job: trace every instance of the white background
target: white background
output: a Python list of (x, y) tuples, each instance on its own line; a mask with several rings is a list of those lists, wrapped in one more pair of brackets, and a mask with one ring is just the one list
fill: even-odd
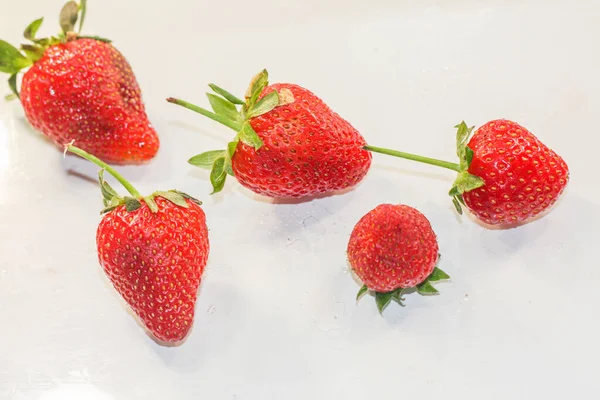
[[(186, 343), (176, 348), (159, 347), (140, 327), (102, 273), (95, 251), (95, 232), (102, 200), (95, 180), (97, 167), (63, 154), (27, 125), (20, 104), (0, 102), (0, 399), (79, 400), (185, 399), (238, 400), (406, 398), (487, 399), (590, 399), (598, 394), (600, 276), (597, 253), (599, 238), (598, 122), (600, 83), (600, 5), (597, 1), (353, 0), (269, 0), (261, 2), (90, 0), (85, 32), (110, 37), (132, 64), (144, 94), (147, 110), (162, 139), (161, 151), (151, 165), (119, 168), (144, 193), (174, 187), (202, 198), (208, 218), (212, 250), (198, 298), (195, 326)], [(371, 171), (361, 185), (349, 193), (298, 204), (277, 204), (255, 196), (231, 179), (222, 194), (211, 197), (207, 173), (189, 166), (185, 160), (201, 151), (223, 147), (233, 133), (211, 121), (164, 101), (170, 95), (206, 105), (206, 84), (214, 82), (241, 96), (253, 74), (267, 67), (273, 82), (296, 82), (313, 91), (362, 132), (369, 143), (454, 160), (454, 125), (463, 119), (475, 126), (500, 117), (519, 121), (567, 160), (572, 179), (561, 201), (545, 218), (511, 231), (486, 230), (467, 217), (458, 218), (447, 195), (454, 173), (376, 154)], [(404, 309), (393, 304), (380, 316), (371, 297), (353, 300), (359, 286), (348, 271), (345, 250), (351, 229), (361, 216), (382, 202), (411, 204), (427, 215), (439, 237), (443, 267), (453, 281), (438, 284), (439, 297), (407, 296)], [(63, 1), (1, 1), (0, 37), (16, 45), (28, 22), (44, 14), (43, 34), (58, 33), (57, 15)]]

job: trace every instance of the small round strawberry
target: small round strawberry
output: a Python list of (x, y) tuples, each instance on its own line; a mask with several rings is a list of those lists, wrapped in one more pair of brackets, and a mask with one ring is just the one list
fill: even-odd
[[(25, 37), (32, 43), (23, 45), (20, 50), (0, 40), (0, 72), (10, 73), (9, 83), (15, 95), (20, 97), (26, 116), (31, 125), (60, 146), (75, 140), (82, 149), (99, 157), (110, 164), (141, 164), (153, 158), (159, 149), (159, 138), (147, 117), (138, 84), (131, 68), (124, 56), (106, 39), (82, 36), (74, 32), (76, 21), (80, 19), (79, 32), (85, 13), (85, 0), (79, 6), (73, 0), (66, 4), (61, 13), (61, 25), (63, 32), (57, 37), (36, 39), (36, 34), (42, 22), (41, 18), (33, 22), (25, 31)], [(24, 68), (29, 68), (23, 75), (20, 94), (17, 89), (17, 76)]]
[(489, 225), (504, 227), (510, 227), (529, 222), (542, 213), (550, 209), (562, 194), (569, 180), (569, 169), (564, 160), (526, 129), (513, 121), (501, 119), (488, 122), (482, 126), (470, 137), (474, 128), (467, 126), (463, 121), (457, 127), (457, 151), (460, 163), (453, 163), (373, 146), (364, 146), (367, 150), (434, 165), (457, 171), (458, 175), (449, 193), (458, 212), (462, 213), (461, 204), (466, 206), (478, 219)]
[(330, 193), (355, 186), (365, 177), (371, 164), (371, 154), (362, 148), (367, 144), (360, 133), (311, 92), (297, 85), (284, 83), (268, 85), (268, 71), (262, 71), (253, 80), (243, 101), (215, 85), (209, 85), (218, 95), (208, 94), (214, 113), (181, 100), (170, 98), (168, 101), (196, 111), (233, 129), (238, 133), (226, 150), (209, 151), (191, 158), (189, 162), (193, 165), (211, 170), (211, 180), (215, 193), (223, 188), (227, 174), (234, 176), (242, 185), (256, 193), (275, 198), (298, 198)]
[(409, 206), (403, 205), (381, 204), (361, 218), (352, 231), (347, 250), (348, 259), (353, 270), (364, 284), (357, 295), (357, 299), (369, 290), (374, 292), (380, 313), (393, 300), (401, 302), (402, 290), (415, 287), (420, 294), (434, 294), (439, 292), (430, 283), (449, 278), (443, 271), (436, 267), (439, 258), (437, 238), (427, 218), (417, 210)]
[[(103, 167), (99, 174), (100, 186), (104, 198), (105, 214), (98, 227), (96, 237), (99, 261), (116, 290), (122, 296), (152, 335), (160, 341), (172, 343), (181, 342), (188, 334), (193, 324), (195, 303), (202, 274), (206, 265), (209, 252), (208, 230), (205, 216), (199, 201), (179, 191), (160, 191), (144, 197), (116, 171), (99, 159), (70, 144), (65, 149)], [(102, 178), (105, 169), (127, 189), (131, 196), (122, 197)]]

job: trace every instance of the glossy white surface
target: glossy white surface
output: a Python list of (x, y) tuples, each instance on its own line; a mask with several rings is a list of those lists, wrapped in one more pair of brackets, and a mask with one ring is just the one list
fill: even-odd
[[(159, 347), (138, 325), (101, 271), (95, 252), (95, 233), (101, 205), (95, 166), (73, 157), (66, 157), (26, 124), (20, 104), (0, 102), (0, 399), (77, 400), (187, 399), (236, 400), (407, 398), (486, 399), (591, 399), (598, 394), (600, 275), (596, 253), (600, 237), (600, 193), (597, 170), (600, 63), (597, 40), (600, 35), (600, 4), (596, 1), (505, 1), (311, 0), (244, 2), (90, 0), (86, 32), (111, 38), (134, 66), (149, 113), (163, 141), (158, 157), (148, 166), (120, 168), (142, 192), (175, 188), (200, 196), (209, 220), (212, 252), (200, 291), (194, 328), (185, 345), (175, 348)], [(312, 90), (361, 131), (370, 143), (454, 160), (454, 125), (462, 119), (477, 125), (501, 116), (518, 121), (562, 155), (570, 166), (572, 180), (561, 202), (543, 219), (511, 231), (491, 231), (455, 214), (447, 194), (453, 173), (377, 155), (365, 182), (349, 193), (299, 204), (275, 204), (255, 196), (230, 179), (224, 193), (211, 197), (208, 174), (185, 164), (188, 157), (204, 150), (222, 147), (232, 133), (222, 126), (163, 101), (172, 95), (205, 105), (204, 93), (210, 81), (241, 94), (252, 75), (265, 66), (274, 81), (292, 81)], [(405, 308), (390, 306), (381, 318), (371, 297), (354, 302), (358, 286), (347, 269), (344, 250), (353, 224), (364, 214), (381, 202), (400, 202), (415, 206), (428, 216), (439, 237), (443, 267), (454, 280), (437, 285), (442, 294), (434, 297), (407, 296)], [(25, 26), (38, 15), (47, 17), (41, 33), (56, 33), (60, 1), (1, 1), (0, 37), (16, 44)], [(8, 94), (7, 85), (0, 85), (0, 94)]]

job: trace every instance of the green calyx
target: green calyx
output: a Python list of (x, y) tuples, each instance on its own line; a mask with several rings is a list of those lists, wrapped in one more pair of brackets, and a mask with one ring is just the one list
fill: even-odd
[[(58, 35), (45, 38), (38, 38), (37, 33), (43, 21), (43, 18), (36, 19), (28, 25), (23, 34), (24, 37), (28, 42), (17, 48), (5, 41), (0, 40), (0, 72), (8, 73), (10, 76), (8, 81), (10, 89), (14, 94), (7, 96), (7, 101), (19, 97), (19, 92), (17, 88), (17, 76), (23, 70), (31, 66), (43, 56), (47, 48), (54, 45), (84, 38), (91, 38), (106, 42), (110, 40), (97, 37), (87, 36), (81, 36), (80, 34), (86, 14), (87, 4), (87, 0), (80, 0), (80, 2), (70, 1), (65, 4), (60, 13), (59, 22), (62, 30)], [(77, 22), (79, 22), (77, 32), (75, 33)]]
[(454, 206), (459, 214), (463, 214), (461, 205), (464, 205), (463, 197), (463, 193), (467, 192), (485, 185), (483, 179), (468, 172), (470, 166), (474, 155), (473, 151), (467, 144), (470, 137), (475, 127), (468, 127), (464, 121), (454, 127), (457, 128), (456, 142), (460, 168), (458, 172), (458, 175), (451, 188), (449, 194), (452, 198)]
[[(201, 202), (185, 193), (176, 190), (164, 191), (157, 191), (148, 196), (143, 196), (120, 174), (106, 163), (94, 156), (70, 144), (65, 146), (65, 150), (77, 155), (101, 167), (98, 176), (103, 200), (104, 208), (100, 214), (108, 213), (123, 204), (128, 212), (133, 212), (140, 208), (144, 201), (152, 212), (156, 213), (159, 208), (154, 198), (161, 197), (182, 208), (189, 208), (188, 199), (201, 206)], [(104, 178), (104, 171), (107, 171), (129, 192), (130, 196), (120, 196), (110, 185)]]
[[(387, 306), (393, 301), (394, 301), (403, 306), (404, 299), (402, 296), (403, 292), (409, 288), (399, 288), (389, 292), (379, 292), (370, 290), (365, 284), (359, 290), (356, 297), (357, 302), (365, 293), (369, 292), (374, 295), (379, 312), (382, 313)], [(422, 282), (416, 286), (417, 292), (422, 295), (432, 295), (440, 293), (431, 283), (450, 279), (450, 276), (436, 266), (432, 273)], [(438, 263), (439, 261), (442, 255), (438, 255)]]
[(292, 94), (289, 90), (273, 91), (261, 98), (261, 94), (268, 85), (268, 72), (264, 69), (253, 78), (247, 90), (243, 100), (214, 84), (208, 85), (214, 93), (206, 93), (213, 112), (176, 98), (168, 98), (167, 101), (181, 106), (196, 112), (222, 124), (232, 129), (237, 133), (233, 140), (229, 142), (226, 149), (207, 151), (192, 157), (187, 161), (192, 165), (211, 171), (210, 178), (213, 189), (212, 194), (220, 192), (223, 188), (228, 174), (233, 177), (232, 158), (240, 141), (256, 150), (262, 148), (263, 142), (250, 124), (251, 119), (267, 113), (280, 106), (292, 103), (294, 99)]

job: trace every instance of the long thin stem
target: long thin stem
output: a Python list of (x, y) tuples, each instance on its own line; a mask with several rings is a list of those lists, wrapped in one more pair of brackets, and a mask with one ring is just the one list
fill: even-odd
[(241, 125), (224, 117), (200, 107), (183, 100), (175, 98), (168, 98), (167, 101), (171, 103), (176, 104), (196, 112), (207, 117), (228, 127), (232, 129), (237, 132), (241, 129)]
[(389, 149), (367, 145), (362, 148), (369, 151), (415, 161), (440, 167), (448, 169), (459, 172), (461, 171), (459, 164), (431, 158), (421, 156), (413, 154)]
[(141, 194), (120, 174), (110, 166), (103, 161), (79, 148), (70, 144), (66, 145), (66, 150), (67, 150), (97, 165), (107, 171), (135, 198), (142, 198)]

